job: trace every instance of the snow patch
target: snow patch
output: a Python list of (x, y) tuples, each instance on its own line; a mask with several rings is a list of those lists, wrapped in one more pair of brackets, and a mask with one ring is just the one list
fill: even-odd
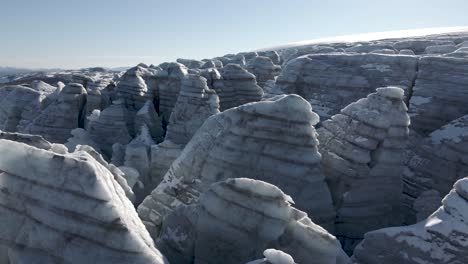
[(281, 251), (273, 249), (268, 249), (264, 251), (264, 255), (269, 262), (273, 264), (293, 264), (295, 263), (293, 258), (289, 255)]
[(442, 223), (442, 220), (435, 216), (433, 217), (428, 219), (425, 224), (425, 228), (429, 228), (431, 227), (439, 224)]

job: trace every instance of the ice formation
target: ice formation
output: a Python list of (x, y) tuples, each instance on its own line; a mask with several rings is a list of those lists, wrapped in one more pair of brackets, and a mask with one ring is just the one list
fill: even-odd
[(266, 51), (261, 51), (257, 52), (258, 56), (261, 56), (270, 58), (272, 62), (276, 65), (280, 65), (281, 63), (281, 58), (278, 52), (274, 50), (268, 50)]
[(219, 113), (219, 99), (215, 91), (208, 88), (206, 79), (198, 75), (189, 74), (182, 81), (182, 86), (167, 128), (167, 134), (165, 140), (169, 140), (176, 144), (185, 144), (189, 142), (192, 137), (205, 120), (212, 115)]
[(265, 83), (270, 80), (274, 80), (277, 75), (279, 75), (281, 68), (280, 66), (274, 64), (270, 58), (266, 57), (258, 56), (250, 61), (247, 65), (247, 69), (256, 76), (256, 78), (257, 82), (260, 87), (264, 87)]
[(312, 106), (316, 109), (321, 117), (326, 119), (332, 115), (337, 113), (343, 108), (350, 103), (366, 96), (374, 91), (376, 87), (393, 86), (398, 86), (404, 89), (406, 100), (408, 97), (410, 88), (416, 77), (418, 60), (416, 57), (395, 55), (369, 54), (334, 54), (307, 55), (296, 59), (287, 64), (277, 79), (276, 84), (279, 89), (287, 93), (295, 93), (300, 95), (311, 102)]
[(122, 77), (120, 81), (117, 85), (115, 89), (117, 97), (121, 99), (126, 107), (131, 111), (138, 111), (151, 96), (150, 92), (146, 83), (143, 77), (147, 74), (146, 69), (137, 65), (136, 67), (129, 69)]
[(138, 172), (140, 177), (140, 181), (146, 182), (149, 176), (150, 158), (150, 152), (151, 146), (155, 144), (152, 138), (146, 125), (143, 125), (140, 132), (138, 136), (133, 139), (125, 148), (124, 166), (135, 168)]
[[(95, 90), (87, 89), (87, 99), (86, 101), (84, 114), (86, 118), (87, 117), (90, 116), (94, 110), (102, 110), (103, 106), (103, 102), (102, 98), (101, 93), (99, 90)], [(85, 120), (85, 125), (86, 127), (87, 120)]]
[(404, 50), (402, 49), (412, 50), (414, 53), (419, 55), (425, 53), (426, 49), (431, 46), (434, 47), (434, 46), (443, 45), (447, 45), (453, 44), (453, 41), (449, 40), (439, 40), (433, 39), (435, 40), (425, 39), (410, 39), (406, 40), (401, 40), (394, 43), (393, 47), (398, 50)]
[(101, 150), (98, 144), (93, 140), (88, 132), (84, 129), (80, 128), (76, 128), (69, 133), (71, 133), (71, 137), (67, 139), (67, 141), (65, 145), (71, 153), (75, 150), (78, 145), (87, 145), (92, 147), (96, 150), (100, 152), (101, 152)]
[(2, 226), (0, 237), (3, 246), (9, 248), (2, 251), (9, 255), (0, 257), (12, 264), (21, 263), (153, 263), (169, 263), (154, 246), (152, 241), (123, 190), (108, 170), (87, 153), (79, 151), (72, 154), (62, 155), (16, 142), (2, 139), (0, 143), (0, 153), (10, 153), (0, 156), (0, 184), (2, 191), (0, 195), (0, 219)]
[(236, 64), (242, 67), (243, 67), (247, 64), (246, 59), (243, 54), (236, 54), (238, 55), (231, 54), (227, 54), (222, 57), (218, 57), (214, 59), (220, 60), (223, 64), (224, 65), (232, 64)]
[(424, 191), (435, 190), (443, 197), (449, 192), (456, 181), (468, 175), (468, 114), (447, 124), (423, 138), (421, 144), (415, 139), (408, 152), (407, 167), (403, 175), (404, 179), (403, 202), (405, 211), (406, 223), (414, 223), (416, 219), (416, 212), (413, 207), (414, 202)]
[(162, 121), (156, 111), (152, 102), (150, 101), (146, 101), (142, 108), (136, 113), (135, 120), (134, 124), (136, 133), (139, 133), (144, 125), (148, 128), (151, 136), (157, 143), (163, 141), (164, 135), (164, 131), (162, 125)]
[(183, 59), (179, 58), (178, 60), (177, 58), (177, 62), (184, 65), (185, 66), (189, 69), (196, 69), (201, 68), (201, 67), (204, 63), (201, 61), (189, 59)]
[(114, 101), (114, 103), (102, 111), (96, 120), (90, 123), (88, 131), (92, 140), (97, 143), (105, 156), (111, 157), (112, 153), (112, 145), (116, 143), (125, 144), (129, 143), (132, 139), (131, 135), (133, 131), (133, 128), (131, 124), (131, 115), (125, 106), (122, 101)]
[[(75, 70), (57, 70), (0, 76), (0, 263), (168, 263), (154, 246), (154, 241), (172, 263), (234, 263), (239, 264), (341, 263), (369, 264), (394, 263), (468, 263), (466, 213), (468, 162), (468, 28), (434, 35), (394, 36), (381, 35), (345, 37), (305, 42), (199, 60), (185, 59), (155, 65), (142, 63), (125, 71), (98, 67)], [(342, 253), (339, 241), (350, 256), (355, 248), (352, 262)]]
[(161, 66), (162, 70), (157, 72), (155, 77), (156, 79), (156, 89), (152, 91), (155, 97), (158, 102), (159, 108), (159, 113), (163, 120), (168, 121), (180, 91), (182, 81), (187, 74), (188, 74), (187, 69), (184, 65), (177, 63), (167, 63)]
[(381, 229), (367, 233), (361, 244), (357, 246), (353, 256), (355, 264), (392, 263), (412, 264), (429, 263), (447, 263), (460, 264), (468, 262), (468, 252), (467, 248), (468, 234), (468, 227), (466, 222), (468, 209), (468, 178), (464, 178), (455, 183), (454, 187), (442, 201), (442, 205), (431, 215), (426, 219), (414, 225)]
[(404, 93), (402, 89), (394, 87), (377, 88), (377, 93), (372, 93), (365, 98), (353, 103), (342, 109), (340, 114), (335, 115), (329, 120), (323, 122), (319, 132), (320, 151), (323, 156), (324, 171), (330, 188), (337, 213), (335, 233), (347, 251), (351, 252), (356, 242), (360, 240), (366, 232), (395, 224), (401, 224), (400, 216), (400, 194), (402, 190), (403, 156), (406, 146), (410, 121), (406, 106), (403, 101)]
[(318, 143), (314, 126), (318, 121), (318, 116), (312, 112), (310, 104), (297, 95), (275, 97), (272, 101), (252, 103), (228, 110), (209, 118), (198, 131), (171, 167), (160, 184), (145, 200), (139, 207), (140, 216), (153, 236), (157, 236), (163, 217), (178, 206), (196, 202), (200, 193), (207, 189), (212, 183), (234, 177), (243, 177), (261, 180), (274, 184), (292, 196), (297, 208), (309, 214), (313, 221), (329, 230), (333, 230), (334, 214), (329, 190), (325, 182), (321, 167), (321, 157), (317, 148)]
[(47, 95), (51, 94), (57, 91), (58, 88), (49, 84), (39, 80), (36, 80), (31, 83), (31, 88), (39, 92), (43, 93)]
[[(245, 263), (260, 256), (263, 251), (268, 260), (273, 263), (293, 263), (292, 256), (298, 263), (319, 264), (329, 264), (347, 263), (348, 258), (342, 250), (337, 239), (321, 227), (313, 223), (307, 215), (291, 206), (291, 198), (275, 186), (265, 182), (242, 178), (237, 178), (215, 183), (207, 191), (202, 194), (198, 203), (188, 207), (180, 207), (165, 218), (161, 234), (158, 238), (156, 244), (172, 263), (219, 263), (219, 259), (228, 264)], [(291, 256), (276, 251), (266, 250), (270, 245), (285, 252)]]
[(53, 102), (46, 108), (27, 126), (24, 132), (43, 136), (47, 140), (58, 143), (65, 143), (70, 136), (70, 133), (73, 129), (84, 126), (84, 115), (83, 111), (86, 100), (87, 92), (81, 84), (72, 83), (64, 87), (58, 96), (57, 100)]
[(2, 95), (0, 98), (0, 129), (4, 131), (14, 132), (18, 131), (18, 125), (22, 118), (22, 113), (26, 110), (28, 106), (34, 105), (36, 108), (40, 108), (40, 104), (44, 96), (40, 91), (31, 88), (20, 86), (13, 86), (15, 87), (3, 88), (5, 90), (11, 90), (6, 94)]
[(333, 47), (324, 45), (316, 45), (318, 46), (313, 45), (315, 46), (311, 46), (299, 47), (291, 48), (280, 51), (282, 64), (283, 67), (292, 60), (302, 56), (305, 55), (312, 54), (316, 54), (331, 53), (338, 52), (339, 50)]
[(450, 53), (456, 50), (458, 48), (454, 45), (456, 44), (447, 44), (443, 45), (439, 45), (431, 46), (426, 47), (425, 52), (425, 54), (441, 54)]
[(250, 102), (260, 101), (263, 95), (263, 90), (257, 84), (255, 76), (240, 66), (235, 64), (229, 64), (220, 70), (221, 72), (221, 79), (213, 81), (213, 88), (219, 97), (220, 103), (220, 110), (222, 111)]
[(447, 123), (468, 113), (468, 89), (466, 89), (466, 80), (468, 77), (468, 60), (463, 58), (433, 57), (430, 56), (421, 58), (418, 63), (419, 67), (418, 72), (409, 107), (409, 111), (412, 118), (412, 129), (423, 135), (427, 135)]
[(198, 129), (202, 126), (206, 119), (212, 115), (219, 113), (219, 100), (214, 90), (208, 88), (205, 78), (198, 75), (189, 74), (183, 79), (181, 90), (171, 115), (167, 129), (167, 133), (164, 142), (152, 148), (151, 173), (150, 178), (145, 183), (148, 189), (148, 193), (159, 184), (162, 178), (169, 168), (174, 160), (178, 157), (184, 147), (190, 140)]

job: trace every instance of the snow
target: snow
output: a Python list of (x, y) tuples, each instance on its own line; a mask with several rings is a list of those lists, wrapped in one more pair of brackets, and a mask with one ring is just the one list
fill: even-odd
[(468, 176), (467, 178), (463, 178), (457, 181), (454, 185), (454, 187), (459, 195), (466, 199), (468, 199), (467, 195), (468, 193)]
[(98, 120), (101, 113), (102, 112), (98, 109), (94, 109), (92, 112), (87, 118), (89, 121), (96, 121)]
[(293, 264), (295, 263), (293, 258), (289, 255), (281, 251), (273, 249), (268, 249), (264, 251), (264, 255), (269, 262), (273, 264)]
[(429, 228), (431, 227), (442, 223), (442, 220), (437, 217), (438, 216), (434, 216), (430, 218), (426, 221), (425, 226), (425, 228)]
[(58, 154), (63, 154), (63, 155), (68, 153), (68, 150), (66, 146), (62, 144), (52, 144), (51, 151)]

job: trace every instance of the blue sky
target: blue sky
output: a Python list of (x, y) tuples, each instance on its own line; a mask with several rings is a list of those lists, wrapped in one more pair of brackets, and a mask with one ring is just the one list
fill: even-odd
[(51, 67), (74, 68), (93, 66), (115, 67), (135, 65), (140, 62), (157, 64), (166, 61), (172, 61), (179, 57), (200, 59), (304, 40), (350, 34), (431, 27), (468, 26), (468, 0), (395, 0), (391, 1), (369, 0), (236, 0), (229, 1), (215, 0), (14, 0), (0, 0), (0, 66), (30, 67)]

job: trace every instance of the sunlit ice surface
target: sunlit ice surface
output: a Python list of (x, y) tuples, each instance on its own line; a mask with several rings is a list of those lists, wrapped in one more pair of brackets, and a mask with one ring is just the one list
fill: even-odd
[(274, 50), (308, 45), (324, 43), (349, 42), (369, 41), (378, 40), (400, 38), (421, 37), (429, 35), (440, 34), (444, 34), (464, 32), (468, 32), (468, 26), (460, 26), (456, 27), (440, 27), (432, 28), (414, 29), (404, 30), (390, 31), (369, 33), (346, 35), (333, 37), (321, 38), (316, 39), (290, 43), (282, 45), (259, 49), (258, 51), (267, 50)]

